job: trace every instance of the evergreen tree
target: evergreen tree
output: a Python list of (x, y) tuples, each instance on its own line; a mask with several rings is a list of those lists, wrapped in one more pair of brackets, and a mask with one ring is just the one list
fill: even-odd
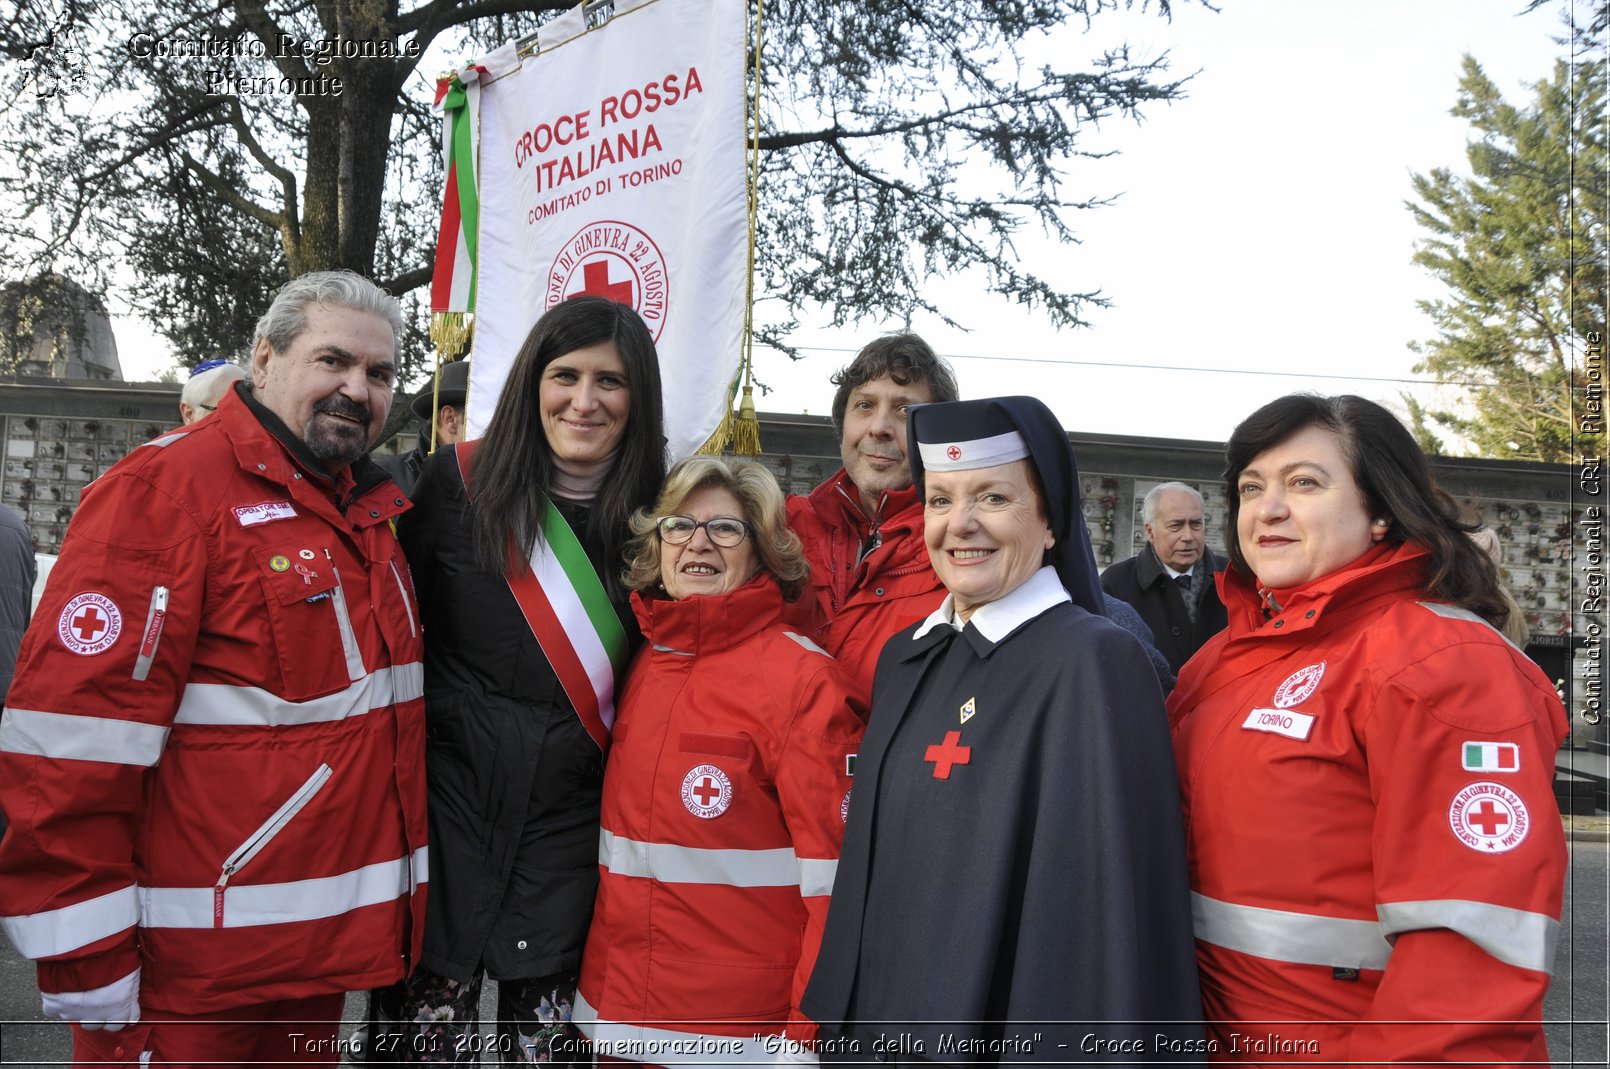
[(1465, 407), (1460, 411), (1413, 411), (1423, 442), (1436, 440), (1427, 420), (1468, 440), (1481, 456), (1556, 462), (1578, 457), (1595, 445), (1578, 434), (1572, 411), (1582, 412), (1587, 396), (1579, 354), (1590, 337), (1603, 338), (1606, 315), (1606, 67), (1603, 52), (1557, 63), (1551, 76), (1535, 84), (1535, 99), (1525, 107), (1510, 105), (1474, 59), (1466, 56), (1455, 115), (1470, 122), (1474, 135), (1467, 151), (1472, 177), (1465, 178), (1441, 168), (1413, 178), (1418, 201), (1408, 206), (1427, 233), (1414, 258), (1447, 286), (1447, 297), (1420, 303), (1437, 327), (1437, 337), (1411, 347), (1423, 357), (1415, 368), (1461, 387)]

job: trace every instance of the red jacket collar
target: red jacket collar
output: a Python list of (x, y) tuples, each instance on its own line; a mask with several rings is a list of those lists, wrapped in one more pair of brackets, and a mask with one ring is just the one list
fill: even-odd
[[(861, 505), (860, 493), (845, 469), (841, 469), (813, 490), (809, 496), (813, 506), (836, 527), (850, 527), (862, 540), (871, 532), (874, 518), (866, 515)], [(902, 489), (887, 491), (882, 497), (879, 519), (880, 528), (887, 531), (903, 528), (921, 528), (921, 506), (914, 485)]]
[(349, 526), (361, 528), (389, 520), (412, 506), (368, 456), (343, 469), (334, 477), (320, 468), (302, 443), (286, 437), (290, 434), (278, 417), (251, 398), (249, 385), (224, 393), (214, 418), (231, 444), (239, 468), (285, 487), (292, 499), (333, 519), (345, 518)]
[(1352, 604), (1382, 594), (1423, 588), (1429, 551), (1417, 543), (1402, 543), (1375, 547), (1350, 564), (1286, 595), (1278, 615), (1265, 617), (1263, 598), (1251, 576), (1232, 562), (1217, 577), (1219, 593), (1228, 611), (1230, 636), (1235, 639), (1255, 632), (1284, 634), (1316, 627), (1327, 611), (1341, 604)]
[(725, 594), (696, 596), (675, 600), (660, 592), (639, 592), (631, 594), (631, 604), (645, 639), (657, 649), (692, 655), (712, 653), (740, 645), (769, 627), (780, 618), (783, 602), (781, 591), (772, 575), (763, 570), (742, 586)]

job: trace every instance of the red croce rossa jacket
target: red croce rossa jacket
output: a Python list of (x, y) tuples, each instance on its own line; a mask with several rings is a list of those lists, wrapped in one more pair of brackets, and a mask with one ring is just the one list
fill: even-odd
[(1567, 730), (1563, 707), (1544, 674), (1488, 624), (1463, 609), (1429, 600), (1422, 592), (1427, 553), (1413, 544), (1383, 546), (1288, 597), (1280, 613), (1266, 619), (1256, 586), (1233, 566), (1218, 579), (1230, 624), (1188, 663), (1169, 702), (1185, 815), (1201, 984), (1216, 1059), (1261, 1062), (1538, 1064), (1547, 1060), (1541, 1021), (1561, 907), (1567, 852), (1552, 788), (1554, 756)]
[(870, 695), (878, 657), (889, 638), (926, 617), (940, 604), (946, 592), (931, 565), (923, 539), (922, 505), (913, 486), (884, 494), (877, 526), (880, 543), (860, 560), (862, 548), (872, 531), (872, 520), (863, 513), (856, 486), (843, 468), (807, 495), (787, 498), (788, 524), (801, 539), (811, 568), (810, 585), (798, 602), (785, 608), (783, 617), (832, 654)]
[[(419, 622), (409, 575), (389, 522), (408, 507), (399, 490), (365, 461), (357, 490), (345, 471), (336, 483), (300, 463), (239, 394), (230, 392), (214, 416), (141, 446), (86, 490), (21, 652), (0, 729), (0, 802), (11, 823), (0, 851), (0, 912), (12, 943), (36, 962), (42, 991), (93, 991), (140, 969), (142, 1006), (192, 1015), (257, 1002), (369, 988), (397, 980), (418, 956), (423, 922), (426, 828)], [(343, 514), (335, 502), (337, 490), (351, 498)]]
[(646, 1062), (765, 1060), (759, 1033), (810, 1040), (816, 1029), (797, 1009), (816, 957), (840, 850), (851, 784), (846, 761), (858, 746), (866, 713), (849, 678), (832, 658), (778, 621), (783, 599), (775, 580), (763, 573), (729, 594), (673, 600), (632, 598), (646, 642), (634, 660), (615, 725), (604, 785), (600, 855), (601, 880), (580, 978), (577, 1022), (602, 1053)]

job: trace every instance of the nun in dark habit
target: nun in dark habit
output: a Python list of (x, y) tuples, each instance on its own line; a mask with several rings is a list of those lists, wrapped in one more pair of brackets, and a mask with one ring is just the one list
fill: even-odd
[(909, 449), (930, 558), (949, 594), (932, 616), (887, 642), (877, 666), (870, 722), (855, 766), (846, 833), (821, 951), (801, 1009), (822, 1026), (819, 1052), (824, 1060), (937, 1062), (958, 1065), (1016, 1062), (1189, 1061), (1204, 1049), (1180, 806), (1163, 701), (1156, 675), (1136, 638), (1108, 621), (1079, 501), (1077, 468), (1066, 434), (1046, 405), (1031, 397), (1007, 397), (916, 406), (909, 411)]

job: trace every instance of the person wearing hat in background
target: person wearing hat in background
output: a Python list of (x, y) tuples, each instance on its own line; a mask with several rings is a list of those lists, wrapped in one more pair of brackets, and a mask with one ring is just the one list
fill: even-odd
[(819, 958), (801, 1007), (821, 1028), (823, 1059), (864, 1060), (875, 1055), (945, 1062), (1058, 1060), (1096, 1054), (1100, 1060), (1175, 1059), (1202, 1041), (1183, 830), (1161, 689), (1140, 642), (1108, 619), (1080, 506), (1076, 464), (1066, 435), (1049, 409), (1035, 398), (1010, 397), (915, 406), (908, 411), (909, 454), (923, 512), (925, 546), (948, 595), (931, 616), (887, 642), (876, 668), (872, 715), (857, 761), (844, 844)]
[(202, 362), (191, 369), (190, 376), (182, 390), (179, 405), (183, 425), (191, 424), (215, 411), (226, 390), (249, 377), (246, 369), (225, 359), (217, 359)]
[(411, 399), (410, 409), (416, 417), (425, 422), (414, 449), (407, 453), (373, 458), (376, 462), (410, 498), (425, 460), (432, 450), (430, 421), (433, 402), (437, 406), (434, 447), (438, 447), (459, 442), (465, 433), (465, 410), (469, 377), (468, 358), (439, 365), (439, 385), (429, 381), (422, 390)]

